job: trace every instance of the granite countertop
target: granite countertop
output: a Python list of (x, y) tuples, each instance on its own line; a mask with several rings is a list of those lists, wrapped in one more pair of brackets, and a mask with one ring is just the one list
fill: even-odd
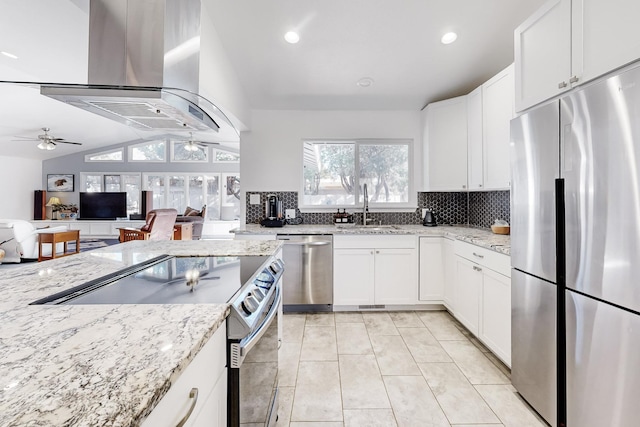
[(18, 267), (2, 270), (0, 315), (0, 426), (112, 425), (117, 426), (138, 425), (162, 397), (174, 381), (223, 322), (229, 312), (229, 304), (153, 305), (98, 305), (30, 306), (30, 302), (162, 254), (204, 256), (273, 255), (279, 248), (282, 242), (240, 240), (236, 241), (208, 241), (130, 242), (40, 263), (25, 264)]
[(466, 226), (447, 226), (427, 227), (420, 225), (384, 225), (378, 228), (374, 225), (365, 227), (360, 226), (342, 225), (287, 225), (281, 228), (269, 228), (254, 224), (247, 224), (242, 228), (231, 231), (237, 234), (255, 235), (296, 234), (323, 234), (346, 235), (404, 235), (408, 234), (422, 236), (443, 236), (463, 241), (510, 256), (510, 236), (494, 234), (490, 229), (478, 228)]

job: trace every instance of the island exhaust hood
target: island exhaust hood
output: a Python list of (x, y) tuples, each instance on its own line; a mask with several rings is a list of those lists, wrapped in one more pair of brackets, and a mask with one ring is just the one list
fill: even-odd
[(221, 126), (233, 126), (228, 118), (211, 102), (199, 95), (200, 73), (201, 0), (91, 0), (90, 7), (89, 28), (88, 85), (41, 85), (41, 94), (142, 130), (217, 132)]

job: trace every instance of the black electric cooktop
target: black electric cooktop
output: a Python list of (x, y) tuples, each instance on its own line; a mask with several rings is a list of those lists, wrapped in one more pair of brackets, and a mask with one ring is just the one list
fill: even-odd
[(251, 256), (231, 257), (225, 256), (185, 257), (162, 256), (148, 261), (39, 300), (31, 304), (183, 304), (224, 303), (229, 301), (251, 277), (270, 258), (265, 256)]

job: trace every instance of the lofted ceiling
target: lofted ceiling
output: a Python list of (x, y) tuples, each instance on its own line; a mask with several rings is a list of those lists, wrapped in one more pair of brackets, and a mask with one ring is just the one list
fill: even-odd
[[(252, 109), (418, 110), (430, 102), (467, 93), (513, 61), (513, 30), (545, 0), (269, 0), (205, 0), (216, 12), (212, 16), (216, 30), (245, 91)], [(87, 83), (88, 17), (89, 0), (3, 0), (0, 9), (0, 50), (16, 54), (17, 60), (0, 55), (0, 81)], [(153, 132), (139, 131), (42, 96), (37, 87), (0, 83), (0, 155), (45, 159), (154, 136)], [(43, 127), (49, 127), (53, 136), (84, 143), (80, 147), (62, 144), (54, 151), (37, 150), (35, 141), (11, 141), (20, 137), (37, 138)], [(450, 45), (440, 44), (440, 38), (447, 31), (458, 32), (458, 40)], [(284, 32), (296, 30), (300, 36), (300, 43), (290, 44), (283, 39)], [(374, 81), (369, 88), (360, 87), (355, 83), (366, 76)]]

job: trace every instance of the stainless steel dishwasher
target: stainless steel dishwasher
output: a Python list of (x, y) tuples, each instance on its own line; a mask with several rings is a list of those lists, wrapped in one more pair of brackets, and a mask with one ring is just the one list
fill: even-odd
[(283, 278), (283, 311), (288, 312), (307, 312), (332, 311), (333, 301), (333, 260), (332, 235), (293, 235), (279, 234), (276, 239), (284, 241), (283, 254), (283, 259), (285, 263), (285, 270)]

